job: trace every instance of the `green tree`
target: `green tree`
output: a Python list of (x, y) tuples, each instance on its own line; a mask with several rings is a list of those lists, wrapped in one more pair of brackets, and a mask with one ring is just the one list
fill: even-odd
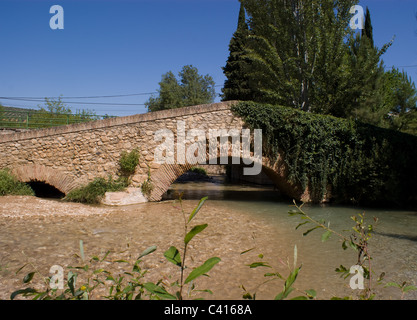
[(158, 96), (151, 96), (150, 98), (145, 104), (150, 112), (161, 110), (177, 108), (201, 104), (211, 103), (214, 101), (215, 93), (215, 84), (211, 76), (207, 75), (203, 76), (198, 74), (198, 69), (190, 65), (185, 65), (179, 73), (179, 81), (171, 71), (168, 72), (162, 76), (162, 80), (159, 84)]
[(380, 109), (380, 114), (382, 114), (379, 125), (400, 131), (413, 134), (417, 134), (417, 90), (415, 84), (407, 74), (407, 73), (394, 68), (384, 74), (381, 96), (383, 97), (383, 103)]
[(348, 108), (334, 115), (345, 117), (354, 117), (362, 121), (373, 124), (377, 124), (381, 115), (380, 112), (383, 101), (380, 93), (383, 82), (384, 70), (382, 56), (392, 44), (393, 40), (386, 44), (380, 49), (374, 46), (373, 37), (373, 31), (369, 9), (367, 8), (365, 16), (365, 27), (362, 32), (348, 38), (348, 50), (347, 54), (346, 65), (349, 71), (350, 85), (344, 89), (349, 102)]
[(3, 120), (4, 114), (4, 108), (2, 104), (0, 104), (0, 123), (1, 125)]
[(227, 61), (225, 67), (222, 68), (227, 79), (225, 80), (222, 97), (222, 101), (235, 100), (239, 100), (244, 101), (252, 99), (252, 93), (249, 86), (249, 80), (247, 74), (247, 70), (250, 66), (250, 59), (245, 58), (247, 41), (249, 34), (249, 28), (246, 22), (246, 14), (243, 6), (241, 3), (239, 14), (237, 30), (235, 32), (229, 44), (229, 49), (230, 53)]
[(344, 41), (349, 34), (354, 33), (349, 27), (351, 16), (349, 9), (358, 2), (354, 0), (329, 1), (323, 0), (300, 1), (294, 0), (240, 0), (248, 15), (250, 32), (248, 44), (248, 57), (253, 62), (249, 72), (250, 80), (250, 85), (256, 101), (291, 106), (306, 111), (330, 113), (333, 106), (339, 106), (344, 101), (343, 88), (347, 86), (348, 76), (344, 64), (346, 45)]
[(39, 110), (35, 113), (31, 114), (29, 121), (31, 127), (47, 127), (56, 126), (89, 121), (96, 120), (99, 118), (94, 111), (86, 110), (85, 109), (76, 111), (76, 114), (72, 114), (72, 112), (70, 108), (66, 106), (61, 97), (57, 99), (45, 98), (44, 106), (38, 105)]
[[(316, 0), (303, 1), (297, 0), (240, 0), (246, 12), (249, 31), (243, 57), (249, 62), (245, 64), (249, 87), (251, 92), (249, 100), (260, 102), (294, 107), (305, 111), (344, 117), (357, 117), (369, 112), (360, 109), (367, 106), (375, 109), (380, 100), (377, 94), (383, 72), (381, 57), (393, 42), (388, 43), (380, 49), (373, 46), (373, 31), (369, 9), (367, 9), (365, 19), (365, 29), (361, 32), (355, 32), (350, 27), (351, 14), (350, 10), (353, 5), (358, 4), (358, 0), (344, 0), (338, 1)], [(226, 74), (229, 81), (234, 78)], [(246, 83), (241, 81), (242, 86)]]

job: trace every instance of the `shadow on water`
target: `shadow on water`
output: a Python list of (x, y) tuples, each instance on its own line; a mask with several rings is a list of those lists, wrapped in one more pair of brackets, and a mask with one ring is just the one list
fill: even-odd
[(289, 200), (272, 186), (268, 186), (246, 183), (234, 183), (228, 182), (222, 177), (213, 177), (212, 181), (189, 181), (175, 182), (163, 196), (162, 200), (176, 200), (182, 193), (182, 199), (187, 200), (198, 200), (206, 196), (211, 200), (244, 201), (280, 202)]
[(375, 234), (379, 235), (393, 238), (403, 240), (407, 240), (417, 242), (417, 236), (401, 234), (390, 233), (380, 232), (374, 231)]

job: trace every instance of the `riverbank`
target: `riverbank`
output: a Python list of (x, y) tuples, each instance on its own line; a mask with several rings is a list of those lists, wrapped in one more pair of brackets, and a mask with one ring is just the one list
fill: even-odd
[[(183, 236), (183, 217), (178, 204), (171, 200), (157, 203), (147, 203), (118, 207), (102, 206), (90, 206), (24, 196), (0, 197), (0, 299), (8, 299), (13, 291), (22, 288), (22, 279), (25, 274), (35, 269), (47, 276), (52, 265), (59, 265), (64, 267), (81, 265), (81, 261), (74, 256), (79, 253), (79, 241), (83, 240), (86, 259), (110, 251), (109, 260), (125, 259), (133, 262), (143, 250), (156, 244), (158, 250), (143, 259), (142, 267), (149, 271), (146, 279), (152, 281), (163, 279), (170, 284), (179, 278), (179, 269), (165, 260), (163, 254), (171, 245), (181, 249)], [(247, 266), (252, 262), (266, 261), (284, 276), (288, 275), (287, 262), (293, 266), (293, 247), (297, 244), (298, 254), (297, 266), (303, 265), (294, 287), (306, 290), (312, 288), (316, 290), (318, 299), (328, 299), (334, 296), (356, 295), (349, 287), (349, 281), (341, 278), (333, 270), (341, 264), (349, 267), (355, 263), (355, 253), (351, 250), (341, 250), (341, 244), (335, 237), (322, 244), (320, 231), (303, 238), (301, 230), (294, 230), (300, 219), (288, 216), (289, 204), (283, 203), (252, 201), (208, 200), (193, 221), (193, 225), (207, 223), (208, 227), (194, 238), (189, 247), (187, 262), (190, 269), (200, 265), (210, 257), (216, 256), (222, 259), (209, 273), (210, 277), (201, 277), (195, 282), (198, 290), (210, 289), (214, 294), (199, 293), (200, 297), (208, 299), (242, 299), (242, 284), (248, 291), (257, 293), (257, 299), (273, 299), (282, 289), (283, 281), (273, 281), (261, 286), (266, 279), (263, 274), (275, 270), (265, 267), (252, 269)], [(417, 254), (410, 222), (414, 226), (414, 213), (381, 213), (382, 223), (372, 240), (373, 265), (379, 270), (387, 273), (387, 281), (416, 283), (416, 258)], [(349, 216), (358, 212), (348, 209), (338, 210), (336, 216), (331, 213), (333, 209), (322, 207), (308, 207), (309, 212), (317, 217), (331, 221), (334, 228), (346, 231), (345, 220), (349, 224)], [(377, 299), (400, 299), (399, 290), (379, 286)], [(116, 275), (128, 271), (122, 263), (106, 263), (103, 267)], [(187, 215), (194, 209), (199, 200), (183, 200), (183, 208)], [(246, 199), (255, 196), (247, 189), (241, 187), (240, 191)], [(16, 276), (15, 272), (27, 262), (32, 263)], [(407, 299), (417, 299), (416, 291), (407, 295)], [(92, 298), (99, 299), (105, 292), (100, 291)], [(244, 255), (240, 253), (251, 248), (255, 248)], [(191, 184), (190, 189), (195, 190), (195, 185)], [(226, 191), (223, 196), (230, 197)], [(206, 188), (205, 193), (212, 192)], [(267, 191), (256, 191), (263, 194)]]
[[(138, 256), (141, 251), (152, 245), (157, 245), (157, 251), (145, 258), (143, 266), (149, 269), (150, 278), (155, 281), (160, 277), (170, 278), (172, 283), (178, 276), (178, 268), (165, 260), (162, 253), (174, 244), (180, 249), (183, 235), (183, 217), (177, 203), (169, 201), (120, 207), (92, 206), (21, 196), (0, 197), (0, 227), (1, 231), (0, 248), (1, 256), (0, 289), (0, 299), (9, 299), (11, 292), (22, 287), (21, 279), (32, 268), (28, 267), (16, 276), (15, 271), (29, 261), (42, 273), (47, 275), (51, 265), (74, 266), (77, 262), (73, 255), (79, 253), (79, 240), (83, 240), (86, 258), (111, 250), (115, 252), (125, 251), (129, 243), (129, 251), (112, 258), (118, 259)], [(218, 256), (223, 260), (209, 272), (210, 278), (203, 278), (196, 282), (198, 289), (211, 289), (214, 295), (202, 294), (205, 298), (222, 299), (240, 299), (243, 293), (242, 284), (249, 290), (255, 289), (257, 285), (263, 282), (263, 270), (251, 270), (246, 264), (259, 260), (256, 249), (244, 256), (239, 253), (255, 246), (263, 247), (263, 253), (285, 258), (285, 248), (267, 248), (277, 234), (277, 230), (261, 219), (230, 210), (226, 213), (217, 205), (212, 205), (208, 200), (196, 217), (194, 224), (209, 223), (207, 229), (194, 238), (189, 248), (188, 264), (191, 268), (199, 265), (212, 256)], [(258, 296), (271, 299), (280, 289), (280, 285), (276, 284), (259, 290)], [(184, 209), (187, 214), (194, 208), (198, 201), (184, 201)], [(120, 272), (120, 264), (108, 265), (115, 272)]]

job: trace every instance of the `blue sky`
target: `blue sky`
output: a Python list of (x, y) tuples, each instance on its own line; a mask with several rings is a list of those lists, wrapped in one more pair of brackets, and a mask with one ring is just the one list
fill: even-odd
[[(192, 65), (198, 68), (200, 74), (210, 74), (216, 83), (219, 94), (225, 79), (221, 67), (225, 65), (228, 55), (228, 45), (231, 37), (236, 28), (239, 5), (238, 0), (62, 0), (0, 0), (0, 32), (1, 54), (0, 65), (0, 97), (75, 97), (121, 95), (156, 92), (162, 74), (172, 70), (176, 75), (184, 65)], [(394, 44), (383, 57), (386, 66), (417, 66), (417, 0), (362, 0), (359, 4), (370, 9), (376, 46), (380, 47), (396, 36)], [(94, 99), (67, 99), (67, 105), (73, 109), (90, 109), (99, 114), (108, 114), (120, 116), (147, 112), (143, 104), (150, 95), (135, 95), (137, 96)], [(64, 30), (53, 30), (48, 26), (51, 16), (49, 10), (52, 5), (61, 5), (64, 10)], [(3, 105), (37, 108), (38, 102), (0, 99)], [(126, 104), (136, 104), (121, 106), (71, 104), (75, 101)], [(407, 67), (406, 71), (417, 84), (417, 67)]]

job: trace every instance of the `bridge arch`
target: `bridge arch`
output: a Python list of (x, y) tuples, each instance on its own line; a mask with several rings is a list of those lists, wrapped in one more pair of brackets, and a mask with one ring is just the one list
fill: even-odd
[[(160, 201), (169, 188), (178, 178), (189, 170), (195, 165), (187, 164), (182, 165), (178, 164), (162, 164), (158, 169), (153, 172), (151, 177), (153, 189), (152, 190), (147, 197), (149, 201)], [(294, 199), (302, 199), (308, 196), (302, 189), (301, 186), (295, 185), (290, 183), (287, 178), (287, 171), (283, 162), (279, 160), (272, 165), (269, 160), (263, 157), (261, 164), (263, 171), (276, 186), (279, 191), (283, 194)], [(229, 156), (227, 163), (233, 165), (232, 158)], [(216, 158), (216, 164), (220, 164), (220, 158)], [(243, 163), (243, 159), (241, 156), (239, 163)], [(253, 166), (252, 163), (249, 167)]]
[(12, 169), (12, 172), (16, 177), (19, 181), (27, 183), (32, 182), (43, 182), (52, 186), (66, 195), (73, 189), (76, 187), (75, 181), (70, 177), (62, 171), (41, 165), (35, 164), (29, 164), (21, 166)]

